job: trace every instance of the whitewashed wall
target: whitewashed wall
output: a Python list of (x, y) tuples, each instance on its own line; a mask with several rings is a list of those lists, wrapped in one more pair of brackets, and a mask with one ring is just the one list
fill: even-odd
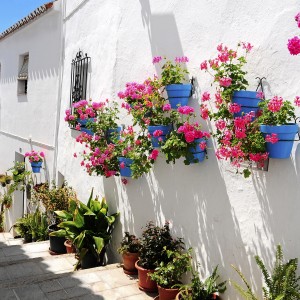
[[(60, 71), (62, 18), (61, 13), (61, 3), (57, 2), (54, 7), (32, 22), (6, 37), (0, 41), (0, 56), (1, 70), (0, 93), (0, 174), (13, 166), (14, 161), (22, 158), (24, 154), (32, 149), (45, 152), (46, 158), (44, 169), (36, 178), (37, 182), (53, 179), (56, 121), (59, 96), (59, 79)], [(28, 85), (27, 95), (17, 95), (17, 79), (19, 72), (19, 56), (29, 52)], [(6, 229), (9, 229), (16, 219), (22, 215), (22, 195), (16, 195), (13, 205), (8, 214), (6, 222)]]
[[(260, 288), (261, 278), (253, 258), (258, 253), (269, 266), (272, 262), (276, 244), (282, 244), (287, 257), (300, 257), (300, 242), (298, 238), (300, 202), (299, 174), (300, 168), (299, 148), (296, 142), (292, 158), (284, 160), (270, 160), (269, 172), (255, 171), (251, 178), (245, 179), (231, 171), (229, 166), (216, 160), (212, 141), (210, 145), (209, 159), (198, 165), (184, 166), (182, 161), (168, 166), (160, 156), (151, 175), (135, 180), (131, 180), (127, 186), (120, 184), (120, 179), (86, 176), (80, 165), (80, 160), (73, 159), (73, 152), (79, 152), (81, 148), (75, 141), (74, 135), (64, 122), (62, 113), (60, 117), (58, 169), (78, 192), (81, 199), (86, 201), (92, 186), (107, 197), (113, 211), (121, 211), (120, 221), (114, 234), (113, 247), (117, 247), (124, 229), (140, 235), (142, 226), (150, 219), (162, 225), (165, 220), (171, 221), (173, 235), (184, 237), (187, 246), (192, 246), (202, 267), (202, 275), (205, 276), (219, 263), (222, 279), (237, 278), (230, 266), (232, 264), (239, 266), (256, 289)], [(185, 55), (190, 59), (189, 68), (191, 75), (197, 78), (197, 93), (189, 103), (198, 110), (199, 94), (210, 89), (210, 77), (198, 69), (202, 61), (216, 55), (216, 46), (221, 42), (234, 48), (238, 41), (251, 42), (256, 47), (248, 59), (250, 89), (256, 88), (255, 76), (267, 76), (265, 87), (267, 96), (277, 94), (291, 99), (300, 92), (299, 78), (300, 58), (290, 56), (286, 47), (288, 39), (299, 32), (293, 17), (300, 9), (298, 0), (287, 1), (275, 0), (231, 1), (196, 0), (178, 1), (140, 0), (122, 1), (96, 0), (82, 1), (65, 0), (65, 55), (61, 110), (68, 108), (70, 80), (70, 64), (79, 48), (91, 57), (91, 69), (88, 96), (96, 100), (108, 98), (117, 100), (117, 92), (123, 89), (126, 82), (143, 80), (157, 71), (151, 62), (153, 56), (164, 55), (171, 57)], [(231, 286), (223, 299), (239, 299)], [(112, 254), (112, 260), (120, 260), (119, 256)]]

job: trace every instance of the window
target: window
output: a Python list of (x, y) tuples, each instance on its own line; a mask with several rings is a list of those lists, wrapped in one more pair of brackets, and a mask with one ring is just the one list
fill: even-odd
[(18, 94), (27, 94), (28, 75), (28, 68), (29, 60), (29, 56), (28, 54), (26, 55), (22, 55), (20, 58), (20, 65), (18, 77)]

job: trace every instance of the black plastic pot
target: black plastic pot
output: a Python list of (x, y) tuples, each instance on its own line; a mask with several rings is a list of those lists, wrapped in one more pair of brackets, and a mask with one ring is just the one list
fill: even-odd
[(104, 262), (104, 258), (106, 251), (106, 245), (102, 250), (99, 256), (99, 261), (96, 257), (92, 252), (88, 251), (84, 257), (83, 258), (81, 262), (81, 267), (82, 269), (86, 269), (95, 267), (99, 266), (103, 266)]
[[(64, 244), (65, 240), (66, 240), (65, 237), (58, 237), (49, 235), (50, 248), (50, 252), (51, 251), (57, 254), (65, 254), (66, 252), (66, 248)], [(52, 232), (59, 230), (59, 229), (57, 226), (57, 224), (53, 224), (48, 227), (48, 232), (49, 234)]]
[(32, 242), (32, 235), (30, 233), (26, 233), (24, 236), (24, 243), (28, 243)]

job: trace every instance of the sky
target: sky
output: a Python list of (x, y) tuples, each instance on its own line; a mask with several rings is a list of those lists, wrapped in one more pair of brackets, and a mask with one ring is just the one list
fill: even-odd
[(4, 31), (21, 19), (25, 17), (30, 13), (43, 4), (52, 1), (50, 0), (0, 0), (0, 33)]

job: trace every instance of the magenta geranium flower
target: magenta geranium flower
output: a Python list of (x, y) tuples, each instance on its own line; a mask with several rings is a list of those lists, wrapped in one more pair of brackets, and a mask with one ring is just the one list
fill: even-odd
[(288, 49), (291, 55), (298, 55), (300, 52), (300, 41), (299, 37), (296, 36), (294, 37), (293, 38), (288, 40)]

